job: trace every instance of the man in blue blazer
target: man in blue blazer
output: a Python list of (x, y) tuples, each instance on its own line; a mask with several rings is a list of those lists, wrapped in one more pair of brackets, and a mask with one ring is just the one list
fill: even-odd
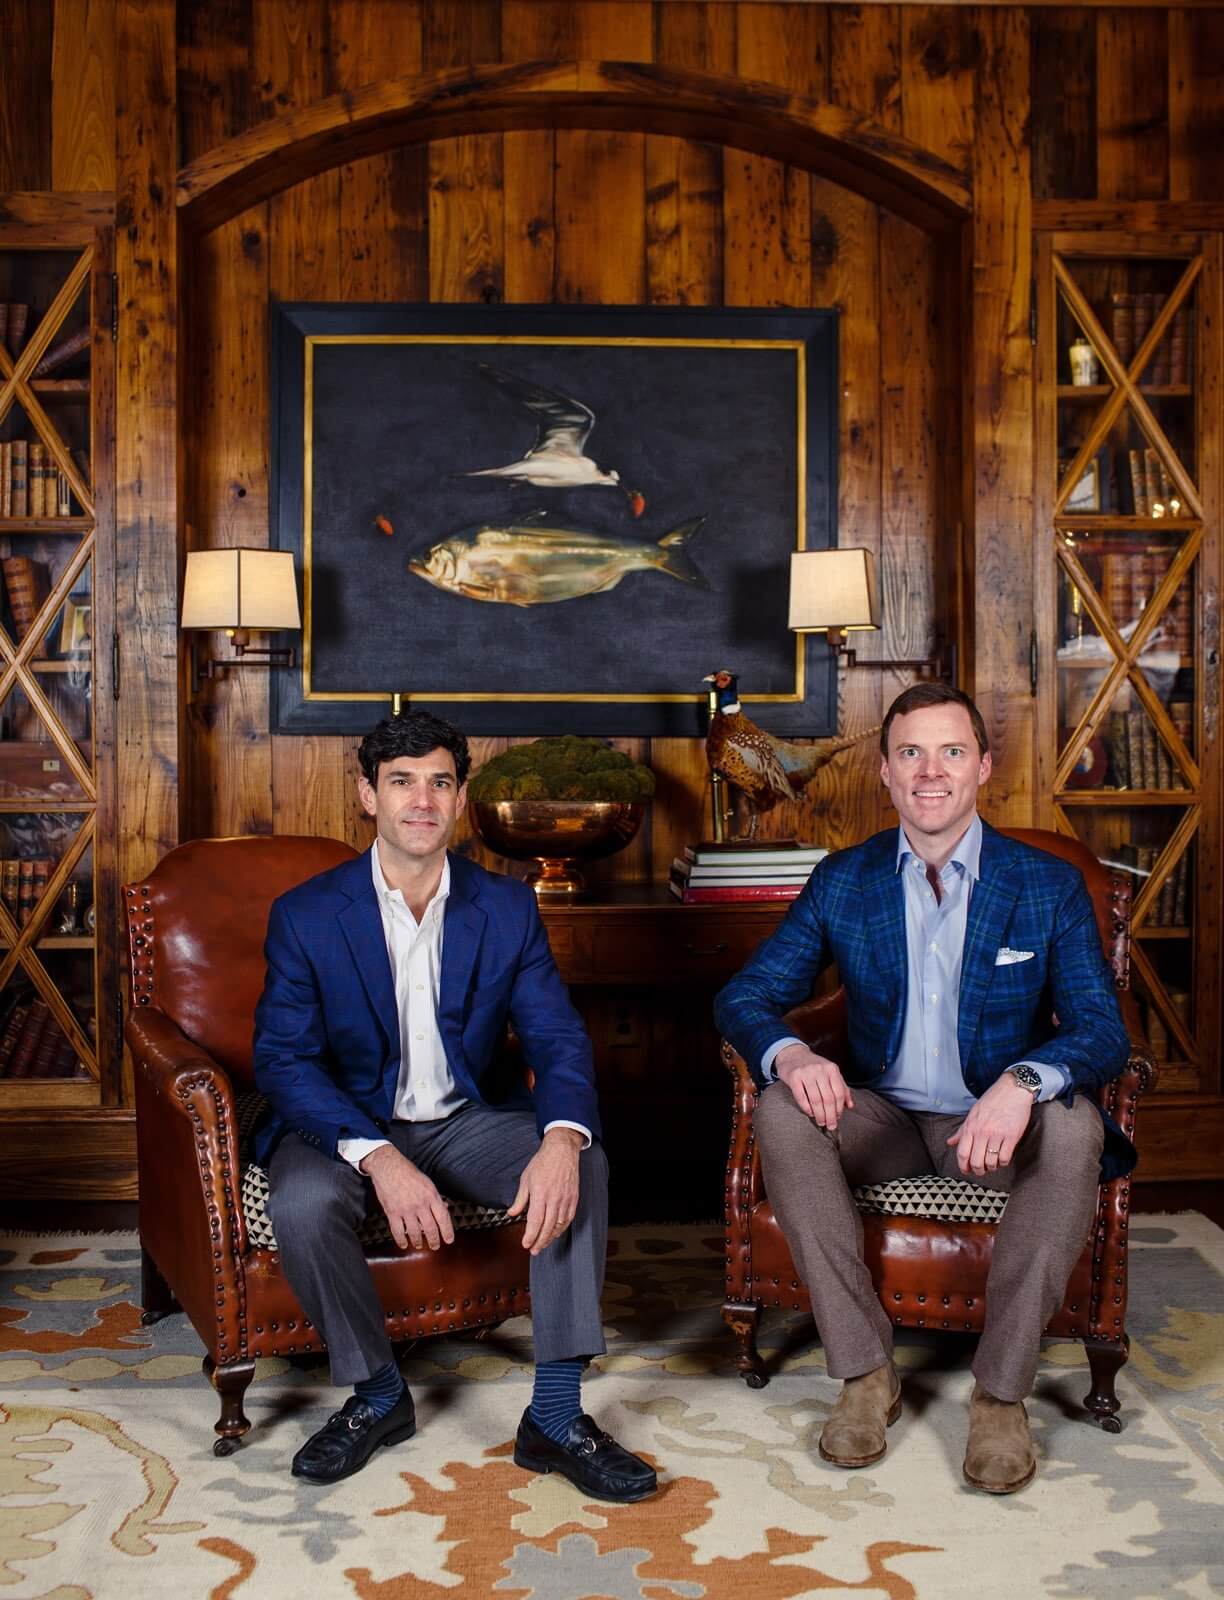
[[(555, 967), (532, 891), (519, 881), (490, 873), (446, 849), (465, 805), (470, 756), (465, 736), (441, 720), (415, 710), (382, 722), (360, 745), (359, 800), (377, 827), (371, 851), (306, 882), (274, 902), (266, 942), (267, 975), (255, 1022), (255, 1080), (273, 1108), (258, 1149), (269, 1170), (269, 1207), (287, 1279), (328, 1346), (334, 1382), (354, 1385), (354, 1395), (294, 1456), (293, 1473), (315, 1483), (332, 1483), (362, 1468), (375, 1448), (409, 1438), (415, 1430), (414, 1403), (399, 1374), (357, 1232), (372, 1200), (382, 1208), (398, 1247), (442, 1249), (455, 1238), (445, 1194), (526, 1214), (536, 1365), (533, 1397), (517, 1431), (514, 1460), (533, 1471), (561, 1471), (587, 1494), (619, 1502), (640, 1499), (656, 1488), (653, 1469), (618, 1445), (581, 1410), (580, 1379), (584, 1359), (604, 1351), (599, 1303), (606, 1251), (607, 1181), (589, 1040)], [(505, 1087), (496, 1068), (510, 1020), (535, 1075), (534, 1090)]]
[[(882, 774), (901, 825), (822, 861), (781, 925), (717, 998), (716, 1020), (763, 1087), (755, 1121), (767, 1191), (812, 1301), (831, 1376), (844, 1379), (841, 1396), (820, 1437), (821, 1458), (841, 1467), (861, 1467), (879, 1459), (902, 1406), (888, 1320), (862, 1258), (862, 1230), (850, 1191), (861, 1184), (941, 1172), (1010, 1192), (990, 1267), (984, 1330), (977, 1351), (964, 1474), (972, 1486), (993, 1493), (1010, 1493), (1032, 1480), (1036, 1462), (1023, 1401), (1035, 1378), (1040, 1340), (1087, 1238), (1099, 1181), (1132, 1168), (1134, 1147), (1094, 1103), (1094, 1092), (1126, 1066), (1128, 1042), (1086, 887), (1075, 867), (998, 834), (977, 816), (977, 793), (992, 771), (986, 728), (971, 699), (946, 685), (927, 683), (901, 693), (882, 724)], [(781, 1013), (808, 998), (815, 976), (835, 962), (847, 992), (849, 1060), (834, 1063), (789, 1035)]]

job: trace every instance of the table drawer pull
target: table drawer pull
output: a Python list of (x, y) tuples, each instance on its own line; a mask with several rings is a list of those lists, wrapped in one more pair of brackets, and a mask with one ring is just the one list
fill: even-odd
[(711, 947), (707, 948), (700, 948), (692, 944), (686, 944), (685, 949), (686, 955), (696, 958), (706, 958), (725, 953), (729, 947), (727, 941), (721, 941)]

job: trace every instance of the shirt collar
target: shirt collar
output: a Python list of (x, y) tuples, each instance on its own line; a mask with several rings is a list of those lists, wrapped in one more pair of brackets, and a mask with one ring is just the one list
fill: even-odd
[[(980, 858), (983, 833), (981, 817), (975, 812), (972, 822), (952, 852), (948, 864), (959, 866), (966, 877), (972, 882), (978, 881), (980, 874)], [(899, 825), (896, 861), (896, 871), (901, 871), (908, 859), (921, 860), (914, 851), (906, 835), (903, 825)]]
[[(371, 846), (372, 876), (374, 889), (381, 903), (406, 907), (402, 892), (388, 884), (381, 866), (377, 841)], [(447, 852), (438, 886), (426, 909), (426, 916), (434, 906), (442, 906), (449, 895), (451, 876), (449, 857)]]

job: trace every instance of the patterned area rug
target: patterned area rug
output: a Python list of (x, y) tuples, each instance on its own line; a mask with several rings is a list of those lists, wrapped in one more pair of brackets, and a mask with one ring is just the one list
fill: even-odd
[(131, 1596), (256, 1600), (304, 1596), (414, 1600), (456, 1593), (520, 1600), (770, 1600), (847, 1591), (899, 1600), (950, 1600), (987, 1595), (1193, 1600), (1224, 1594), (1224, 1233), (1194, 1214), (1133, 1219), (1131, 1359), (1119, 1382), (1125, 1432), (1112, 1438), (1083, 1420), (1088, 1372), (1079, 1345), (1047, 1346), (1030, 1409), (1042, 1462), (1036, 1483), (1008, 1500), (971, 1494), (959, 1476), (970, 1378), (966, 1343), (913, 1336), (899, 1349), (906, 1405), (882, 1463), (851, 1474), (821, 1464), (812, 1443), (836, 1393), (807, 1321), (773, 1314), (764, 1333), (777, 1373), (764, 1391), (750, 1392), (732, 1372), (719, 1315), (723, 1243), (715, 1228), (624, 1228), (615, 1234), (604, 1299), (609, 1354), (595, 1364), (585, 1392), (589, 1409), (623, 1440), (657, 1462), (663, 1487), (655, 1499), (627, 1508), (586, 1501), (564, 1481), (516, 1469), (510, 1444), (531, 1383), (526, 1322), (505, 1323), (489, 1341), (423, 1341), (401, 1363), (416, 1395), (421, 1428), (413, 1442), (380, 1452), (363, 1473), (328, 1491), (289, 1478), (289, 1456), (338, 1400), (321, 1366), (262, 1361), (246, 1405), (254, 1426), (245, 1446), (226, 1461), (211, 1455), (214, 1397), (199, 1373), (200, 1346), (181, 1315), (145, 1331), (138, 1319), (138, 1253), (133, 1235), (0, 1236), (0, 1600), (125, 1600)]

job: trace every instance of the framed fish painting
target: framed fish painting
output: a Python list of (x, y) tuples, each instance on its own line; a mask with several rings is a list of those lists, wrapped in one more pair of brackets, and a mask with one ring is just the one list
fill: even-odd
[(302, 668), (273, 675), (273, 729), (284, 734), (364, 732), (399, 694), (478, 735), (697, 735), (705, 729), (705, 674), (733, 669), (753, 719), (781, 734), (823, 736), (836, 731), (836, 675), (825, 639), (787, 631), (789, 555), (836, 543), (836, 312), (822, 310), (315, 304), (273, 305), (272, 544), (297, 554), (303, 575)]

